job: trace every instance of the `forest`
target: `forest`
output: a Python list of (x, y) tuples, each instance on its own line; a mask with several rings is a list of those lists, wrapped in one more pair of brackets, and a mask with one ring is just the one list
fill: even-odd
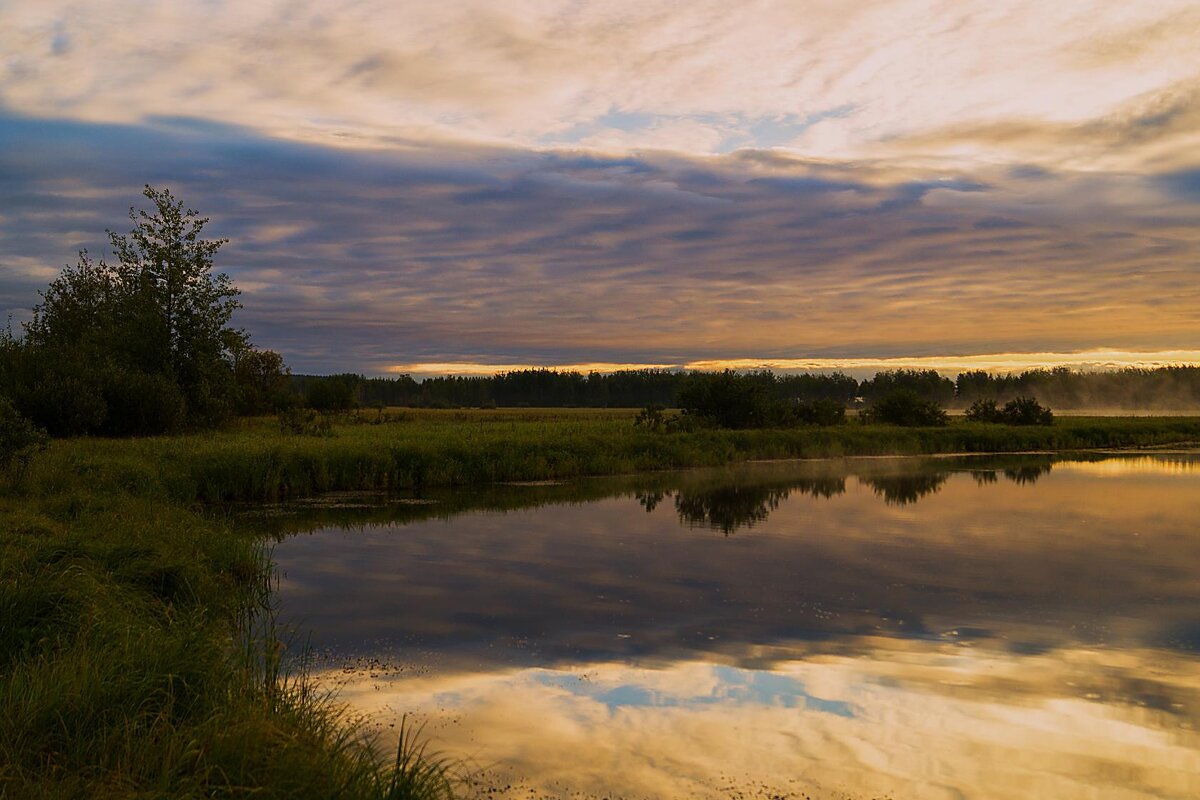
[[(833, 400), (850, 407), (870, 404), (897, 391), (908, 391), (953, 408), (965, 408), (977, 400), (1007, 401), (1030, 396), (1056, 409), (1115, 411), (1171, 411), (1200, 409), (1200, 366), (1169, 366), (1152, 369), (1132, 368), (1109, 371), (1079, 371), (1062, 367), (1001, 374), (978, 371), (962, 372), (953, 381), (934, 370), (885, 370), (862, 382), (844, 374), (779, 374), (764, 370), (741, 374), (743, 378), (780, 400), (801, 401)], [(549, 407), (634, 408), (656, 405), (673, 406), (694, 372), (649, 369), (587, 374), (547, 369), (529, 369), (490, 376), (414, 378), (410, 376), (376, 377), (348, 374), (328, 376), (292, 375), (289, 382), (293, 397), (315, 408), (387, 407), (422, 407), (426, 408)]]

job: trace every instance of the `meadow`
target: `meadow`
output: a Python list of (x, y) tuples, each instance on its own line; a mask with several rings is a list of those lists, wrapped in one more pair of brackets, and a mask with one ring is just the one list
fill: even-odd
[(392, 409), (345, 414), (313, 433), (284, 433), (275, 417), (243, 419), (220, 431), (133, 439), (61, 438), (2, 478), (0, 497), (0, 797), (449, 797), (453, 777), (410, 736), (396, 761), (376, 753), (354, 722), (299, 676), (280, 671), (282, 643), (271, 625), (271, 564), (264, 540), (221, 509), (225, 502), (266, 502), (329, 491), (372, 490), (399, 492), (717, 465), (750, 459), (1183, 446), (1200, 442), (1200, 417), (1058, 418), (1052, 426), (1015, 427), (954, 421), (946, 427), (912, 428), (859, 424), (774, 430), (655, 432), (634, 426), (635, 410), (493, 410), (445, 411)]

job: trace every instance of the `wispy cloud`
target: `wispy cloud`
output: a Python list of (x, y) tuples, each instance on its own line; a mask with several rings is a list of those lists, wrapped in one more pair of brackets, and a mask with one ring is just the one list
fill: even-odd
[(430, 4), (335, 0), (184, 4), (162, 0), (138, 3), (41, 0), (8, 4), (0, 34), (0, 102), (19, 112), (131, 124), (169, 112), (241, 125), (284, 138), (355, 144), (467, 139), (521, 146), (579, 145), (721, 152), (737, 147), (788, 146), (813, 157), (874, 157), (911, 138), (925, 145), (920, 155), (969, 161), (1034, 153), (1052, 163), (1117, 157), (1059, 135), (1062, 130), (1105, 141), (1128, 134), (1123, 119), (1164, 121), (1143, 129), (1139, 147), (1119, 153), (1127, 163), (1162, 137), (1195, 142), (1185, 113), (1169, 125), (1172, 103), (1191, 101), (1200, 71), (1200, 52), (1194, 45), (1200, 19), (1192, 0), (1129, 4), (900, 0), (849, 3), (754, 1), (732, 6), (720, 0), (572, 2), (453, 0)]
[(239, 129), (174, 120), (146, 126), (109, 126), (7, 116), (0, 123), (0, 297), (11, 312), (31, 305), (37, 288), (81, 246), (102, 251), (104, 228), (120, 229), (142, 182), (165, 184), (214, 217), (213, 232), (233, 239), (221, 262), (245, 291), (243, 321), (265, 345), (281, 348), (298, 368), (382, 370), (410, 363), (685, 364), (699, 360), (941, 356), (950, 353), (1194, 350), (1200, 305), (1198, 207), (1186, 177), (994, 169), (971, 172), (919, 170), (887, 164), (801, 160), (777, 152), (745, 151), (716, 158), (444, 146), (399, 152), (351, 151), (273, 140)]
[(1118, 5), (883, 0), (860, 3), (709, 2), (445, 2), (433, 4), (334, 1), (181, 4), (44, 1), (8, 3), (0, 34), (0, 306), (20, 319), (47, 280), (82, 247), (102, 249), (104, 228), (120, 228), (143, 183), (168, 184), (233, 240), (223, 262), (246, 292), (242, 322), (301, 369), (385, 370), (399, 364), (685, 364), (700, 360), (915, 357), (954, 354), (1195, 350), (1200, 321), (1200, 150), (1200, 50), (1193, 46), (1200, 18), (1190, 0)]

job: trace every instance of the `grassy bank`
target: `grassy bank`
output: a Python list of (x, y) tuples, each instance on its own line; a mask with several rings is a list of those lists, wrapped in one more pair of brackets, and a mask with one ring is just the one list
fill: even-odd
[(653, 433), (633, 426), (633, 412), (560, 411), (397, 411), (382, 417), (369, 412), (335, 425), (330, 436), (282, 435), (273, 420), (249, 420), (233, 431), (135, 440), (79, 440), (57, 443), (31, 468), (27, 483), (35, 494), (59, 494), (90, 471), (101, 471), (114, 489), (133, 494), (148, 493), (185, 504), (298, 497), (324, 491), (370, 489), (401, 490), (709, 466), (749, 459), (1141, 447), (1200, 441), (1200, 417), (1062, 418), (1049, 427), (1018, 427), (958, 422), (939, 428), (903, 428), (852, 423), (835, 427), (782, 430), (704, 430), (686, 433)]
[(359, 738), (358, 729), (306, 686), (279, 672), (280, 650), (268, 613), (271, 566), (261, 543), (199, 507), (182, 503), (154, 475), (166, 462), (131, 473), (129, 464), (146, 454), (149, 441), (56, 441), (22, 476), (8, 476), (0, 489), (0, 798), (426, 798), (447, 796), (447, 784), (428, 763), (408, 763), (398, 772)]
[[(298, 685), (279, 678), (277, 645), (256, 612), (269, 603), (269, 566), (258, 541), (217, 514), (206, 513), (205, 504), (230, 500), (267, 500), (331, 490), (402, 490), (713, 465), (754, 458), (1156, 446), (1200, 440), (1200, 418), (1067, 418), (1046, 429), (955, 423), (945, 428), (903, 429), (857, 425), (783, 431), (710, 431), (658, 434), (633, 427), (633, 412), (557, 411), (408, 412), (343, 420), (328, 436), (282, 435), (274, 420), (251, 420), (223, 432), (132, 440), (57, 440), (22, 472), (3, 479), (0, 497), (0, 797), (422, 797), (429, 790), (412, 791), (355, 739), (354, 728)], [(445, 788), (433, 775), (433, 792)]]

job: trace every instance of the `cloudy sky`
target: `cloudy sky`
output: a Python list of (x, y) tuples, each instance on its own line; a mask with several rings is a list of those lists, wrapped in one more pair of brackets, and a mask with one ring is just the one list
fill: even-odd
[(124, 230), (143, 183), (165, 186), (212, 218), (211, 232), (231, 239), (218, 261), (244, 292), (238, 322), (300, 372), (467, 372), (522, 365), (983, 365), (1200, 362), (1200, 11), (1194, 0), (1129, 3), (933, 0), (678, 2), (646, 0), (229, 1), (0, 0), (0, 309), (20, 322), (42, 288), (82, 247), (103, 255), (106, 229)]

